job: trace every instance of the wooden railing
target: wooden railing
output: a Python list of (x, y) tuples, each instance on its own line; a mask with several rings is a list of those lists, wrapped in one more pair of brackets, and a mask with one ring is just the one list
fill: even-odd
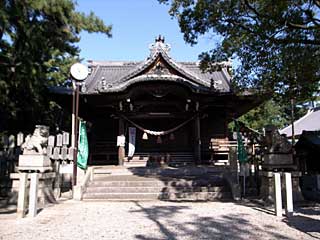
[(213, 139), (215, 138), (211, 139), (209, 147), (210, 153), (210, 164), (217, 165), (230, 165), (230, 147), (237, 147), (237, 141), (228, 141), (230, 140), (224, 138), (222, 139)]

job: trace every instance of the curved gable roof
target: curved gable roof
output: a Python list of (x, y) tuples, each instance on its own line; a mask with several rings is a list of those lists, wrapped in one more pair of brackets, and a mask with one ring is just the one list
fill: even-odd
[(98, 61), (89, 61), (91, 73), (86, 80), (85, 85), (81, 91), (86, 94), (109, 92), (118, 92), (126, 90), (129, 86), (138, 82), (153, 81), (164, 81), (179, 82), (189, 87), (194, 91), (212, 91), (212, 87), (214, 86), (215, 90), (221, 92), (230, 92), (230, 83), (231, 77), (227, 70), (227, 65), (223, 63), (217, 63), (217, 70), (212, 72), (204, 72), (200, 70), (198, 63), (194, 62), (176, 62), (168, 54), (170, 47), (168, 44), (164, 44), (164, 40), (159, 40), (150, 46), (151, 54), (146, 60), (140, 62), (108, 61), (104, 62)]

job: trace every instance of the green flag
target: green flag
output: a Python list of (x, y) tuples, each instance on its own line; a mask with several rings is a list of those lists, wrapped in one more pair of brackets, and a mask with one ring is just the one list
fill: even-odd
[(237, 136), (238, 152), (238, 159), (240, 163), (244, 163), (247, 162), (247, 153), (245, 149), (244, 143), (243, 143), (241, 134), (240, 133), (239, 125), (238, 121), (235, 121), (235, 127), (237, 132)]
[(79, 136), (78, 147), (77, 162), (77, 166), (82, 169), (86, 169), (87, 167), (88, 154), (89, 154), (88, 144), (86, 128), (86, 125), (84, 121), (80, 121), (79, 128)]

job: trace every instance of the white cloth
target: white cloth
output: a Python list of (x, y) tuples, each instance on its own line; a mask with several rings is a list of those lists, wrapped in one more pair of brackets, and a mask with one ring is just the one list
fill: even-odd
[(136, 128), (134, 127), (129, 127), (129, 142), (128, 157), (133, 157), (135, 150), (136, 134)]

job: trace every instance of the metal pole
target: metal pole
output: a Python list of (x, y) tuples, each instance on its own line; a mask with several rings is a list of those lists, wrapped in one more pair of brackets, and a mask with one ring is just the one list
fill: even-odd
[(75, 95), (76, 88), (75, 90), (76, 86), (74, 80), (72, 84), (73, 89), (72, 102), (72, 128), (71, 132), (72, 130), (71, 143), (71, 147), (75, 148), (75, 131), (74, 133), (75, 125), (75, 97), (76, 93)]
[(78, 120), (79, 102), (79, 84), (76, 83), (75, 103), (75, 122), (74, 131), (75, 135), (74, 148), (73, 159), (74, 163), (73, 170), (73, 185), (74, 187), (77, 183), (77, 161), (78, 143)]
[[(76, 161), (75, 160), (76, 156), (75, 143), (76, 136), (75, 129), (76, 129), (75, 124), (76, 119), (75, 116), (76, 95), (76, 85), (73, 79), (73, 90), (72, 107), (72, 140), (71, 145), (73, 149), (73, 165), (75, 166)], [(74, 186), (76, 182), (75, 179), (75, 168), (73, 168), (72, 186)]]
[(291, 117), (292, 133), (292, 145), (296, 144), (295, 143), (295, 139), (294, 124), (294, 100), (292, 97), (291, 102)]
[(244, 172), (243, 177), (243, 197), (245, 197), (246, 193), (246, 168), (244, 164), (243, 165), (243, 171), (244, 169), (243, 174)]

